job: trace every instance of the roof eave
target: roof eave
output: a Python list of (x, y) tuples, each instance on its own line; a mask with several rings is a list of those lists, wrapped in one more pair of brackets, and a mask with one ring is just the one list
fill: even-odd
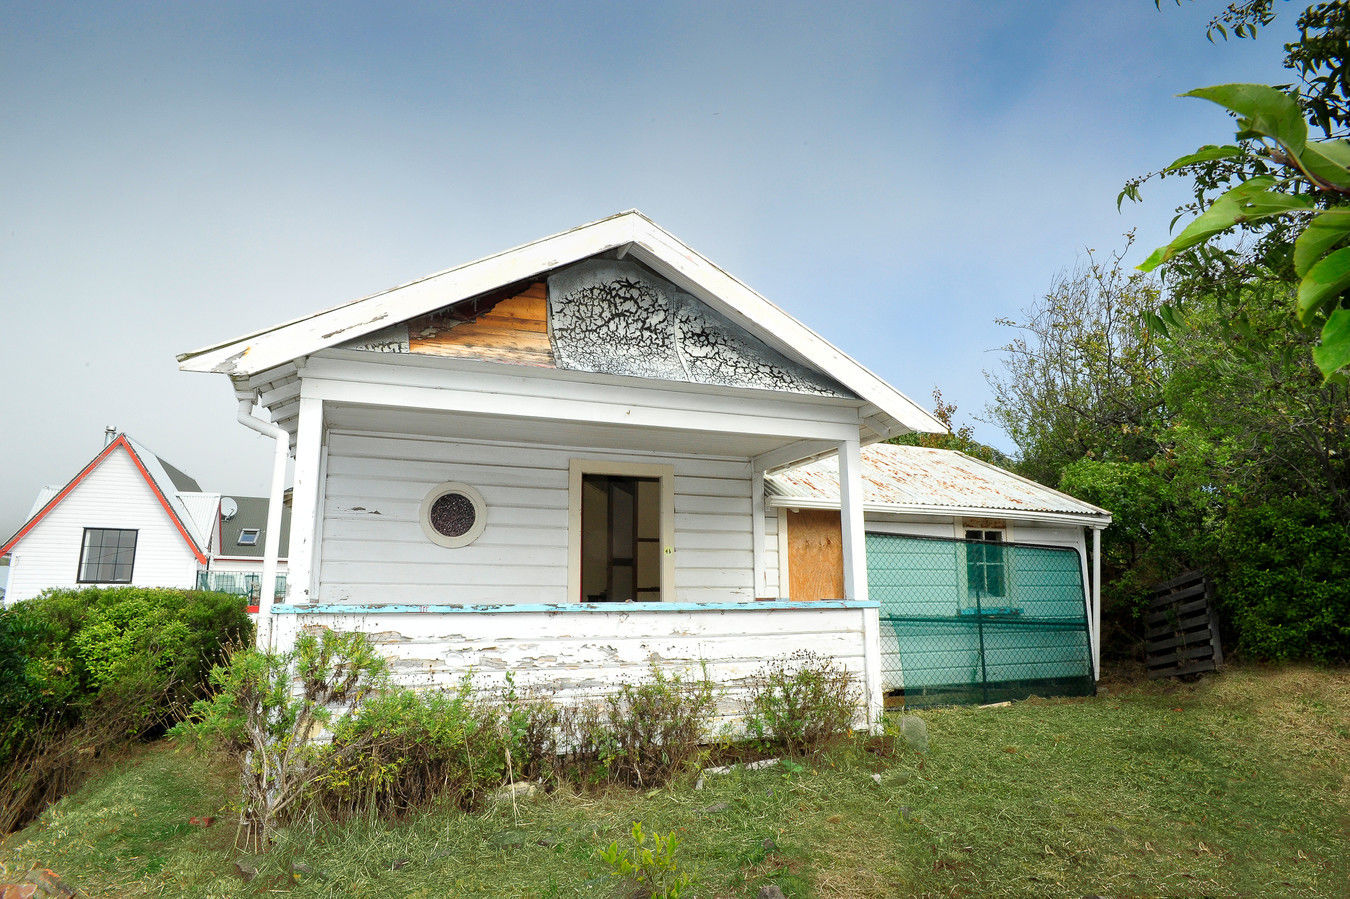
[[(1111, 513), (1098, 514), (967, 506), (939, 506), (923, 504), (865, 502), (864, 512), (884, 514), (909, 514), (972, 517), (998, 517), (1011, 520), (1053, 522), (1104, 529), (1112, 523)], [(772, 508), (839, 510), (841, 501), (831, 498), (799, 497), (780, 495), (766, 496), (766, 504)]]

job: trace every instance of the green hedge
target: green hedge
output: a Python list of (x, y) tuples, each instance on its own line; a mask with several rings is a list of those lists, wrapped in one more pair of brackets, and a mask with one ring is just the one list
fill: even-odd
[(1324, 505), (1307, 499), (1290, 499), (1230, 513), (1217, 533), (1216, 554), (1224, 563), (1217, 594), (1221, 610), (1236, 632), (1241, 653), (1247, 657), (1276, 660), (1301, 659), (1324, 663), (1350, 662), (1350, 533)]
[(46, 727), (74, 726), (95, 705), (115, 698), (128, 706), (127, 730), (138, 733), (167, 724), (203, 693), (210, 668), (223, 658), (225, 646), (252, 641), (252, 625), (240, 597), (190, 590), (120, 587), (50, 590), (35, 598), (17, 603), (0, 613), (0, 709), (7, 715), (0, 760), (9, 759), (24, 731), (40, 723)]

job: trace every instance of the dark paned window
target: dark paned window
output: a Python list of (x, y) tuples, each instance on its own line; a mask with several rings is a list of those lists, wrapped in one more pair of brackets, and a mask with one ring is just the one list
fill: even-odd
[(79, 583), (131, 583), (138, 531), (131, 529), (85, 528), (78, 577)]
[(980, 599), (1005, 597), (1007, 593), (1004, 556), (1004, 547), (1000, 545), (1004, 536), (1000, 530), (966, 530), (966, 541), (981, 541), (966, 543), (968, 593), (972, 596)]
[(257, 544), (260, 532), (260, 529), (254, 528), (241, 529), (237, 540), (237, 544), (243, 546), (253, 546)]

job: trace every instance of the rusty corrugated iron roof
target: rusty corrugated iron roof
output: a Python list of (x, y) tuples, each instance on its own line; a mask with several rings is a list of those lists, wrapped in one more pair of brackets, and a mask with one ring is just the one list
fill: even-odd
[[(898, 511), (937, 512), (976, 510), (1079, 516), (1110, 521), (1109, 512), (957, 451), (880, 443), (862, 448), (864, 502), (866, 508), (893, 507)], [(839, 500), (838, 459), (830, 457), (770, 474), (764, 479), (769, 496), (838, 505)]]

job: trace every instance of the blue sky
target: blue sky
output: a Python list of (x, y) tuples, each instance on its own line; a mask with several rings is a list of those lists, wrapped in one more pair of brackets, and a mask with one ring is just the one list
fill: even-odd
[[(629, 208), (641, 210), (925, 405), (935, 385), (970, 423), (990, 398), (984, 377), (1010, 334), (993, 320), (1018, 315), (1089, 247), (1106, 253), (1137, 227), (1136, 258), (1163, 240), (1180, 188), (1147, 190), (1145, 206), (1114, 206), (1124, 180), (1232, 133), (1221, 110), (1174, 94), (1221, 81), (1284, 81), (1281, 44), (1293, 35), (1293, 6), (1259, 40), (1210, 44), (1203, 28), (1221, 1), (1155, 8), (1152, 0), (1017, 3), (739, 4), (5, 4), (0, 10), (0, 395), (0, 532), (17, 528), (41, 484), (65, 482), (101, 447), (103, 426), (116, 424), (215, 491), (264, 494), (270, 458), (266, 440), (234, 423), (232, 393), (223, 377), (178, 373), (173, 356)], [(1006, 435), (975, 420), (976, 436), (1010, 450)]]

